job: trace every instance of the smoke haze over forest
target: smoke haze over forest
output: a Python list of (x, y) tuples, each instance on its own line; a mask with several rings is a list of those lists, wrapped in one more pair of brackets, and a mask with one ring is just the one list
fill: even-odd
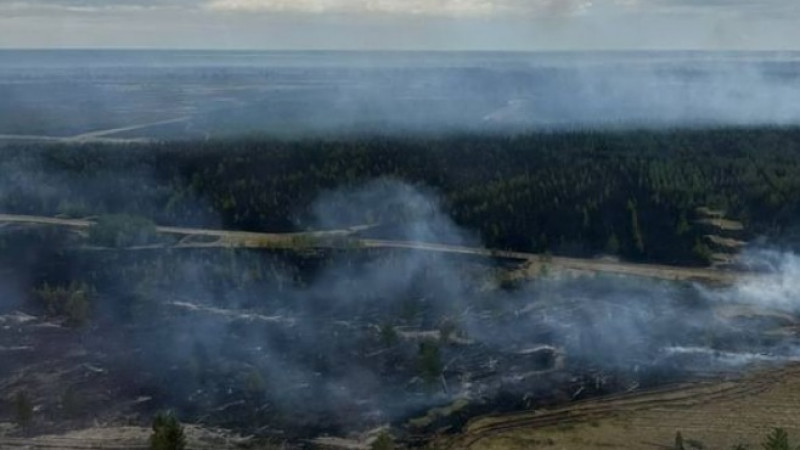
[(791, 125), (800, 123), (800, 55), (791, 53), (433, 53), (333, 53), (82, 51), (0, 51), (0, 92), (5, 100), (0, 107), (0, 134), (36, 138), (70, 137), (124, 139), (200, 139), (248, 134), (300, 135), (304, 133), (343, 134), (387, 132), (518, 131), (564, 128), (760, 125)]

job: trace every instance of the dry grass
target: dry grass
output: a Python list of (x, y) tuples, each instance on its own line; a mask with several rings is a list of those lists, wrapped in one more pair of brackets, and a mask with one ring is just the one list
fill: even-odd
[[(132, 450), (149, 448), (148, 441), (151, 432), (150, 428), (127, 426), (116, 426), (102, 427), (98, 426), (91, 428), (73, 431), (58, 435), (49, 435), (26, 438), (11, 438), (0, 435), (0, 449), (27, 449), (31, 450), (48, 449), (67, 449)], [(222, 430), (186, 425), (185, 430), (188, 442), (188, 448), (196, 450), (221, 450), (239, 448), (247, 439)]]
[(678, 430), (686, 440), (702, 442), (705, 449), (729, 449), (740, 443), (756, 449), (765, 435), (774, 427), (783, 427), (796, 442), (800, 437), (800, 366), (795, 365), (783, 369), (762, 371), (739, 379), (700, 383), (648, 392), (577, 402), (561, 409), (478, 419), (471, 423), (463, 435), (439, 444), (450, 449), (495, 450), (538, 449), (573, 449), (577, 450), (671, 448)]

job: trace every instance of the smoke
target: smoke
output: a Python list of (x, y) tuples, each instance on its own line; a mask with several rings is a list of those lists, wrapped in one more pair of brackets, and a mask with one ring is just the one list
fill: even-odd
[[(418, 250), (373, 250), (355, 247), (329, 255), (300, 257), (301, 271), (291, 258), (243, 253), (211, 256), (201, 253), (180, 255), (143, 294), (164, 309), (156, 332), (142, 329), (132, 341), (140, 349), (137, 370), (153, 374), (169, 396), (163, 400), (189, 410), (234, 402), (243, 395), (263, 413), (261, 420), (282, 428), (336, 432), (405, 419), (458, 398), (487, 401), (509, 391), (521, 395), (545, 383), (546, 374), (554, 370), (578, 375), (591, 371), (624, 374), (647, 386), (651, 373), (667, 373), (679, 378), (699, 373), (743, 370), (751, 364), (782, 364), (799, 358), (797, 338), (782, 332), (798, 321), (794, 315), (775, 315), (774, 309), (790, 312), (798, 292), (796, 283), (797, 255), (761, 252), (766, 278), (747, 278), (733, 287), (712, 289), (691, 284), (604, 275), (568, 275), (553, 268), (550, 274), (509, 289), (499, 289), (492, 262), (429, 251), (424, 242), (445, 242), (474, 247), (480, 243), (443, 214), (433, 191), (385, 179), (322, 194), (302, 223), (315, 229), (335, 229), (366, 224), (377, 225), (368, 233), (388, 233), (395, 239), (421, 244)], [(441, 377), (428, 381), (420, 361), (423, 342), (434, 342), (440, 351)], [(269, 279), (256, 283), (246, 274), (270, 273)], [(195, 367), (176, 373), (163, 367)]]
[[(203, 138), (258, 133), (296, 136), (311, 133), (371, 133), (523, 130), (560, 127), (603, 127), (795, 124), (800, 123), (800, 90), (797, 83), (797, 55), (777, 53), (685, 53), (553, 54), (498, 53), (320, 53), (106, 52), (32, 53), (8, 52), (0, 54), (0, 90), (6, 100), (0, 108), (0, 134), (69, 137), (105, 129), (104, 138)], [(184, 117), (188, 120), (163, 124), (157, 122)]]
[[(738, 328), (731, 316), (719, 311), (732, 305), (752, 308), (752, 315), (774, 315), (774, 310), (796, 313), (798, 257), (791, 253), (752, 251), (742, 257), (743, 264), (752, 268), (759, 267), (760, 275), (744, 276), (734, 287), (710, 289), (700, 285), (650, 281), (634, 278), (588, 274), (577, 278), (559, 273), (526, 283), (513, 290), (481, 290), (473, 275), (451, 257), (419, 251), (396, 255), (402, 269), (389, 274), (380, 266), (373, 265), (365, 272), (344, 275), (335, 268), (316, 280), (311, 288), (334, 294), (334, 298), (352, 296), (352, 289), (331, 288), (344, 279), (350, 285), (383, 292), (387, 299), (404, 298), (407, 287), (422, 284), (422, 290), (437, 301), (437, 314), (459, 318), (466, 336), (475, 343), (501, 353), (520, 351), (542, 342), (535, 341), (549, 334), (550, 343), (565, 348), (568, 357), (607, 367), (655, 363), (657, 358), (671, 356), (679, 346), (706, 343), (722, 365), (737, 366), (753, 358), (732, 358), (748, 334), (776, 331), (770, 328), (747, 331)], [(395, 226), (393, 233), (398, 239), (415, 242), (450, 242), (467, 246), (476, 245), (476, 240), (455, 226), (438, 208), (436, 197), (398, 182), (384, 180), (353, 190), (340, 191), (322, 196), (314, 210), (323, 228), (374, 222)], [(755, 344), (750, 348), (765, 353), (786, 351), (785, 341), (773, 347), (771, 342)], [(489, 302), (502, 325), (486, 318), (485, 302)], [(777, 354), (763, 360), (781, 359)]]
[[(78, 219), (89, 218), (107, 214), (124, 214), (148, 217), (161, 225), (169, 225), (168, 216), (180, 216), (182, 224), (199, 227), (220, 228), (221, 224), (216, 214), (212, 213), (210, 202), (196, 193), (156, 180), (163, 179), (163, 175), (156, 173), (146, 154), (134, 162), (110, 158), (103, 151), (95, 152), (89, 147), (81, 151), (83, 162), (70, 163), (57, 147), (44, 147), (30, 151), (23, 145), (0, 148), (6, 153), (0, 165), (0, 211), (5, 214), (26, 214), (52, 216), (64, 216)], [(140, 186), (141, 197), (135, 198), (127, 194), (131, 186)], [(87, 160), (102, 167), (86, 171)], [(163, 216), (152, 216), (152, 211), (163, 211)]]
[(4, 270), (0, 271), (0, 315), (8, 313), (13, 309), (19, 307), (21, 302), (20, 300), (22, 297), (17, 281), (10, 276), (12, 274)]
[(446, 243), (454, 245), (479, 246), (478, 238), (455, 225), (451, 219), (442, 212), (439, 198), (436, 193), (422, 186), (413, 186), (394, 179), (381, 179), (353, 188), (338, 189), (321, 194), (311, 207), (311, 223), (314, 229), (327, 230), (343, 229), (361, 225), (371, 225), (399, 240), (415, 242)]
[[(90, 272), (100, 294), (92, 327), (81, 334), (80, 343), (88, 352), (63, 352), (88, 356), (92, 365), (105, 367), (121, 386), (135, 385), (134, 393), (154, 397), (158, 407), (175, 407), (194, 420), (256, 431), (266, 426), (302, 437), (319, 432), (343, 432), (407, 419), (458, 398), (487, 403), (510, 393), (515, 398), (558, 385), (558, 373), (576, 379), (587, 373), (616, 374), (644, 386), (711, 372), (739, 372), (753, 365), (779, 365), (800, 358), (796, 336), (799, 257), (791, 252), (753, 251), (742, 258), (752, 272), (735, 285), (721, 288), (610, 275), (563, 273), (554, 265), (540, 277), (509, 287), (502, 281), (509, 268), (479, 256), (446, 254), (427, 244), (438, 243), (480, 248), (478, 237), (459, 227), (443, 212), (437, 192), (391, 178), (324, 192), (297, 224), (300, 229), (329, 230), (369, 225), (364, 238), (403, 240), (416, 249), (379, 249), (343, 244), (339, 250), (262, 253), (213, 249), (66, 253), (71, 275), (84, 276)], [(0, 267), (0, 312), (6, 295), (24, 290), (6, 282)], [(50, 260), (64, 258), (54, 248)], [(596, 393), (615, 391), (603, 385)]]
[(789, 253), (776, 250), (752, 250), (741, 256), (740, 263), (751, 271), (762, 275), (745, 278), (734, 287), (728, 290), (711, 294), (717, 301), (734, 301), (762, 308), (795, 314), (800, 310), (800, 257), (793, 253)]
[(760, 353), (738, 352), (734, 352), (714, 350), (706, 347), (683, 347), (678, 346), (665, 349), (666, 353), (672, 355), (699, 355), (706, 358), (712, 358), (724, 364), (738, 367), (760, 362), (781, 363), (795, 362), (800, 361), (800, 356), (785, 356), (783, 357)]

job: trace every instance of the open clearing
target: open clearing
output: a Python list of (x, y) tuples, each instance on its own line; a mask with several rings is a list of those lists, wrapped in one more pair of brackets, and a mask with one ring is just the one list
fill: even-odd
[(766, 434), (774, 427), (783, 427), (795, 441), (800, 437), (800, 365), (794, 364), (785, 368), (758, 371), (740, 378), (703, 382), (577, 402), (561, 408), (474, 419), (461, 436), (439, 442), (444, 449), (507, 450), (543, 448), (584, 450), (611, 449), (673, 448), (676, 433), (680, 430), (685, 440), (700, 441), (705, 449), (729, 449), (738, 444), (757, 449)]

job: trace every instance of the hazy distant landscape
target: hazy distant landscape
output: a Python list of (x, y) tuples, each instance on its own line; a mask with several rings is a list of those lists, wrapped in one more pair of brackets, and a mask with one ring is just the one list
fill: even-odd
[(198, 139), (246, 134), (264, 134), (400, 132), (497, 131), (608, 126), (700, 126), (704, 125), (793, 124), (800, 122), (800, 53), (611, 52), (607, 53), (456, 53), (117, 51), (74, 51), (0, 51), (0, 135), (64, 137), (111, 130), (101, 136), (114, 139)]

